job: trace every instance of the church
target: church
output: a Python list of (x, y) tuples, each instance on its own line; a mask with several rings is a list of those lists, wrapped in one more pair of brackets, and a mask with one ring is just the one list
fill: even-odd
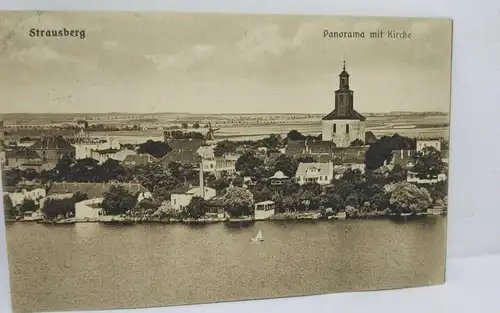
[(365, 142), (365, 129), (366, 127), (365, 122), (366, 118), (354, 109), (354, 91), (351, 90), (349, 84), (349, 74), (347, 73), (344, 60), (343, 69), (339, 76), (339, 89), (335, 91), (335, 109), (322, 119), (322, 140), (333, 142), (338, 147), (349, 147), (353, 141), (357, 140)]

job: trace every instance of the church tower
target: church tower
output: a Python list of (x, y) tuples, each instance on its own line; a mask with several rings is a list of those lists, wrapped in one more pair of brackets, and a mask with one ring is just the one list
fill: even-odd
[(354, 92), (350, 88), (350, 76), (346, 69), (346, 64), (344, 60), (341, 73), (339, 75), (339, 86), (335, 93), (334, 99), (336, 108), (322, 119), (322, 140), (334, 142), (337, 147), (345, 147), (350, 146), (353, 141), (358, 140), (365, 142), (365, 117), (354, 110)]
[(349, 89), (349, 75), (346, 70), (345, 65), (345, 60), (343, 64), (343, 69), (339, 76), (339, 89), (335, 91), (335, 109), (338, 113), (338, 117), (348, 117), (351, 115), (353, 108), (353, 91)]

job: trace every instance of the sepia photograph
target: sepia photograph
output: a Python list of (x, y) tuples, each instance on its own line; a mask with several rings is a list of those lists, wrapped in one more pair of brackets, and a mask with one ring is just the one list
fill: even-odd
[(157, 307), (428, 286), (445, 284), (451, 78), (452, 20), (443, 18), (351, 17), (345, 16), (148, 12), (80, 12), (0, 11), (0, 139), (1, 183), (13, 313)]

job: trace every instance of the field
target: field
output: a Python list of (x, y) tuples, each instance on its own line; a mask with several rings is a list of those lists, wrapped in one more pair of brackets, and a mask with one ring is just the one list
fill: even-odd
[[(367, 130), (373, 132), (378, 138), (384, 135), (392, 135), (396, 133), (404, 136), (413, 137), (439, 137), (448, 140), (449, 136), (448, 116), (417, 117), (409, 116), (407, 117), (373, 117), (367, 118)], [(256, 140), (267, 136), (271, 133), (285, 135), (292, 129), (296, 130), (304, 134), (317, 135), (321, 133), (321, 121), (312, 121), (310, 122), (303, 122), (263, 125), (256, 125), (246, 126), (242, 125), (221, 127), (221, 129), (215, 133), (216, 139), (221, 140), (225, 139), (234, 140)], [(163, 131), (159, 130), (146, 130), (144, 131), (121, 131), (108, 133), (109, 137), (124, 142), (141, 142), (148, 139), (159, 140), (163, 140)], [(98, 136), (105, 136), (106, 132), (93, 133)], [(203, 128), (198, 131), (204, 131)]]
[[(215, 134), (216, 140), (256, 140), (267, 136), (271, 133), (285, 135), (291, 130), (296, 130), (307, 135), (317, 135), (321, 133), (321, 116), (296, 116), (279, 118), (274, 115), (272, 120), (267, 116), (261, 119), (251, 118), (243, 119), (239, 116), (222, 115), (212, 119), (214, 127), (221, 128)], [(378, 138), (385, 135), (392, 135), (396, 133), (410, 137), (439, 137), (449, 140), (449, 117), (445, 115), (435, 115), (427, 116), (415, 114), (413, 115), (378, 116), (371, 116), (367, 118), (367, 130), (373, 132)], [(106, 132), (92, 131), (92, 137), (109, 137), (123, 143), (140, 143), (150, 139), (155, 140), (163, 140), (163, 131), (154, 128), (140, 131), (114, 131)], [(31, 129), (20, 129), (9, 133), (19, 136), (35, 136), (44, 132)], [(61, 134), (68, 135), (75, 132), (72, 130), (64, 130)], [(40, 120), (31, 116), (30, 120), (35, 124)], [(207, 132), (205, 128), (189, 130), (193, 131)], [(201, 117), (200, 120), (208, 121), (207, 116)]]

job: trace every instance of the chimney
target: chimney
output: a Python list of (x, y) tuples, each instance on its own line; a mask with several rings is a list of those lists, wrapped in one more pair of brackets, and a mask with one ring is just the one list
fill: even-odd
[(199, 184), (200, 190), (200, 195), (204, 200), (205, 196), (204, 182), (203, 167), (203, 159), (201, 159), (200, 164), (199, 180), (200, 180)]

